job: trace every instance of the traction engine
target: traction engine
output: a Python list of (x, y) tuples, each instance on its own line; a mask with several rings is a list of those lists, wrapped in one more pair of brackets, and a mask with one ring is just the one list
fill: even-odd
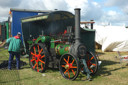
[(44, 31), (42, 31), (42, 35), (37, 38), (38, 39), (33, 39), (33, 41), (31, 42), (28, 41), (29, 45), (30, 43), (31, 45), (29, 49), (29, 62), (32, 69), (37, 71), (38, 72), (45, 72), (46, 69), (47, 71), (47, 67), (59, 68), (59, 70), (61, 74), (65, 79), (74, 80), (78, 77), (79, 73), (81, 72), (87, 75), (87, 79), (90, 79), (90, 75), (94, 75), (97, 72), (98, 68), (98, 62), (96, 56), (91, 52), (87, 51), (86, 46), (80, 41), (82, 40), (80, 37), (81, 33), (80, 22), (80, 10), (81, 9), (77, 8), (75, 10), (75, 25), (74, 27), (70, 26), (68, 26), (66, 30), (63, 31), (63, 33), (61, 33), (54, 35), (51, 34), (47, 35), (46, 36)]

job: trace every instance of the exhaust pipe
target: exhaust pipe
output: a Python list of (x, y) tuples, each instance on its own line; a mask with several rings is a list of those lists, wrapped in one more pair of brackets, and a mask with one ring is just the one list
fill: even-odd
[(80, 42), (80, 10), (82, 9), (78, 8), (73, 9), (75, 10), (75, 44), (79, 44)]

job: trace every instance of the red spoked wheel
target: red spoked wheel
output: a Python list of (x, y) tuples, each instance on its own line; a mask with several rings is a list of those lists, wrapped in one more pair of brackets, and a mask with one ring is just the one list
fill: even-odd
[(95, 55), (91, 52), (87, 52), (86, 55), (86, 61), (89, 71), (90, 69), (91, 75), (93, 75), (97, 72), (98, 68), (98, 61)]
[(59, 64), (59, 69), (61, 74), (65, 79), (74, 80), (76, 79), (79, 74), (79, 68), (80, 70), (79, 62), (78, 58), (77, 58), (74, 56), (70, 54), (63, 54), (65, 55), (61, 56)]
[(48, 59), (47, 53), (48, 55), (47, 50), (47, 49), (43, 44), (37, 43), (39, 44), (35, 44), (30, 48), (29, 61), (30, 65), (32, 69), (37, 71), (38, 72), (44, 72), (46, 68), (47, 62), (47, 57)]

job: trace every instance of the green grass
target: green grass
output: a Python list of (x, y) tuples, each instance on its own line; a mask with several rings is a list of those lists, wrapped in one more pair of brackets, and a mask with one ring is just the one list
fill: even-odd
[[(128, 83), (127, 79), (128, 77), (128, 68), (127, 64), (124, 63), (120, 64), (119, 59), (114, 57), (117, 56), (117, 52), (102, 52), (99, 50), (97, 50), (98, 54), (99, 54), (99, 58), (102, 62), (102, 63), (97, 73), (92, 77), (93, 79), (93, 81), (82, 81), (87, 78), (86, 77), (86, 76), (82, 74), (81, 73), (75, 81), (73, 81), (67, 80), (63, 78), (57, 69), (51, 70), (53, 69), (47, 69), (45, 73), (40, 73), (35, 71), (31, 69), (28, 63), (28, 58), (21, 58), (21, 60), (24, 65), (23, 65), (21, 70), (16, 70), (14, 69), (10, 71), (6, 69), (0, 69), (0, 85), (127, 85)], [(0, 51), (0, 64), (4, 63), (2, 62), (8, 60), (8, 54), (7, 50), (2, 50), (4, 51)], [(122, 55), (124, 54), (128, 54), (128, 53), (122, 53)]]

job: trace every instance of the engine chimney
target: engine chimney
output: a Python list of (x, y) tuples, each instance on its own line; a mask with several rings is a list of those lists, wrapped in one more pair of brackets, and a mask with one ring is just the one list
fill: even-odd
[(80, 10), (82, 9), (78, 8), (73, 9), (75, 10), (75, 43), (78, 44), (80, 43)]
[[(73, 9), (75, 10), (75, 43), (71, 45), (70, 52), (72, 54), (76, 56), (78, 56), (82, 58), (83, 57), (84, 57), (84, 56), (86, 52), (86, 48), (83, 44), (83, 43), (80, 42), (80, 10), (82, 9), (78, 8)], [(81, 55), (82, 55), (82, 56), (81, 56)]]

